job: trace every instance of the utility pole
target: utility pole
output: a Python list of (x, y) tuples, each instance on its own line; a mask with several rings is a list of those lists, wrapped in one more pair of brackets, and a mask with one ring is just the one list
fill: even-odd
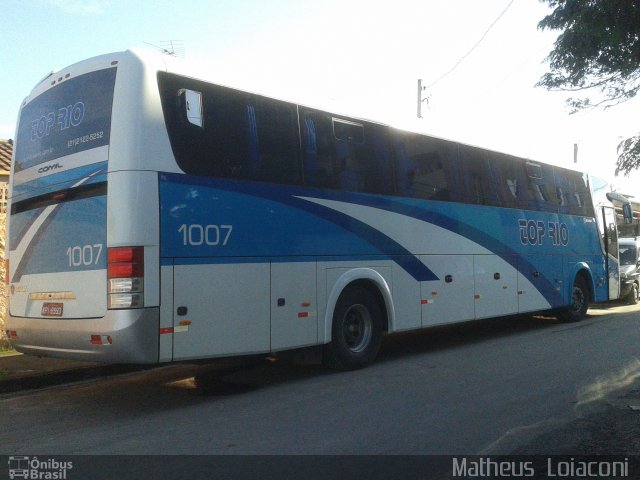
[(422, 92), (427, 89), (426, 88), (426, 87), (422, 85), (422, 79), (418, 79), (417, 88), (417, 117), (419, 118), (423, 118), (422, 113), (422, 103), (425, 101), (429, 102), (428, 101), (428, 97), (423, 99), (422, 96)]
[(578, 144), (576, 143), (574, 143), (574, 164), (577, 164), (578, 158)]

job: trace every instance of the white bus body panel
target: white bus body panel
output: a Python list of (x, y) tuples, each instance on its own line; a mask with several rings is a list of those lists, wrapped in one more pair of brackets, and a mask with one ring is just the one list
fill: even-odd
[(474, 306), (474, 294), (473, 255), (430, 255), (421, 257), (422, 261), (438, 276), (439, 280), (421, 282), (422, 327), (425, 327), (473, 319), (475, 315)]
[[(540, 292), (536, 285), (527, 279), (522, 273), (526, 267), (522, 265), (518, 270), (518, 311), (521, 313), (532, 312), (549, 309), (553, 307)], [(553, 272), (552, 278), (550, 279), (559, 299), (563, 299), (563, 275), (562, 258), (558, 256), (547, 255), (548, 263), (552, 266)], [(537, 279), (538, 282), (542, 281), (543, 277), (538, 272)], [(522, 264), (528, 257), (525, 256), (518, 261)]]
[(159, 362), (168, 362), (173, 360), (173, 345), (174, 311), (173, 296), (174, 286), (173, 282), (174, 278), (174, 268), (172, 264), (168, 266), (162, 266), (160, 270), (160, 292), (161, 299), (159, 313), (160, 317), (159, 322), (159, 332), (161, 332), (159, 336)]
[(518, 311), (517, 280), (517, 271), (506, 261), (496, 255), (476, 255), (473, 259), (474, 263), (475, 295), (475, 318), (479, 319), (514, 313)]
[[(251, 259), (243, 259), (246, 263), (211, 265), (175, 265), (174, 271), (174, 324), (184, 327), (174, 331), (174, 360), (181, 360), (212, 357), (261, 353), (270, 352), (270, 321), (269, 317), (270, 293), (270, 265), (266, 263), (249, 263)], [(181, 307), (186, 308), (186, 315), (178, 316), (177, 312)], [(189, 325), (180, 325), (181, 321), (189, 321)]]
[(118, 99), (113, 108), (111, 133), (112, 139), (109, 155), (109, 172), (124, 170), (144, 170), (182, 173), (175, 162), (164, 122), (157, 81), (157, 72), (166, 70), (165, 57), (141, 50), (131, 50), (114, 56), (119, 62), (115, 90), (115, 94)]
[(316, 262), (297, 259), (297, 262), (272, 262), (271, 267), (271, 351), (314, 345), (318, 344), (318, 305), (316, 297)]

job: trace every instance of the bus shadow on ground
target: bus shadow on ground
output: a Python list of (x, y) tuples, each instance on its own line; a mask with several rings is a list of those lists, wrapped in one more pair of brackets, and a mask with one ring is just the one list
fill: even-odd
[[(491, 339), (524, 333), (528, 331), (552, 328), (562, 324), (555, 317), (543, 316), (520, 315), (504, 318), (488, 319), (453, 325), (433, 327), (422, 330), (394, 334), (383, 337), (382, 345), (376, 363), (382, 363), (458, 346), (481, 342)], [(221, 368), (213, 362), (210, 366), (200, 366), (201, 371), (191, 378), (172, 383), (174, 387), (188, 388), (195, 394), (209, 396), (225, 396), (245, 394), (270, 386), (304, 380), (313, 377), (331, 374), (336, 372), (322, 365), (319, 357), (315, 364), (298, 364), (295, 357), (286, 354), (282, 357), (275, 356), (267, 359), (261, 359), (249, 364), (226, 368)]]
[(518, 335), (532, 331), (554, 328), (566, 324), (549, 314), (539, 315), (527, 315), (523, 314), (506, 317), (491, 318), (471, 321), (463, 323), (430, 327), (421, 330), (394, 334), (385, 337), (379, 357), (379, 361), (395, 359), (413, 354), (420, 354), (488, 341), (494, 339)]
[[(428, 353), (500, 339), (548, 329), (586, 327), (594, 322), (602, 321), (602, 314), (611, 315), (628, 313), (628, 308), (619, 308), (620, 304), (610, 304), (591, 311), (584, 320), (572, 323), (560, 321), (551, 314), (524, 314), (505, 317), (490, 318), (462, 323), (433, 327), (388, 335), (383, 338), (382, 344), (376, 363), (385, 363)], [(222, 397), (247, 394), (261, 389), (280, 384), (307, 380), (311, 378), (336, 373), (321, 364), (320, 360), (311, 364), (300, 364), (295, 361), (295, 357), (286, 353), (281, 356), (276, 355), (266, 359), (258, 357), (236, 365), (226, 366), (217, 362), (196, 367), (194, 376), (167, 384), (172, 387), (188, 389), (192, 394), (210, 397)]]
[(640, 312), (640, 305), (628, 305), (623, 302), (613, 302), (591, 305), (584, 319), (573, 322), (559, 320), (553, 313), (549, 312), (522, 314), (478, 320), (474, 320), (462, 323), (431, 327), (415, 331), (398, 333), (385, 337), (378, 361), (384, 361), (388, 359), (395, 359), (412, 353), (419, 354), (502, 338), (519, 335), (529, 332), (551, 329), (564, 329), (587, 328), (596, 322), (604, 321), (631, 313)]

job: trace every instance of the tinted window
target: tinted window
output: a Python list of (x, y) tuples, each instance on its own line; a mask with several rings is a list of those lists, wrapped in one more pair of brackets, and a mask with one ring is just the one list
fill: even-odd
[(495, 180), (501, 205), (506, 207), (533, 210), (556, 211), (557, 207), (553, 193), (554, 189), (554, 180), (552, 167), (504, 154), (489, 152), (490, 174)]
[(459, 170), (458, 159), (458, 148), (456, 144), (442, 140), (416, 135), (400, 134), (396, 143), (396, 176), (397, 190), (400, 195), (419, 198), (453, 201), (458, 199), (456, 194), (458, 182), (456, 178)]
[(250, 143), (257, 140), (256, 145), (249, 148), (254, 148), (257, 156), (256, 179), (278, 183), (298, 183), (301, 179), (301, 172), (298, 151), (299, 147), (298, 136), (297, 111), (295, 105), (279, 102), (275, 102), (265, 99), (256, 99), (255, 106), (255, 128), (257, 132), (257, 137), (249, 134)]
[(557, 201), (555, 189), (553, 170), (551, 166), (531, 161), (525, 161), (525, 169), (527, 176), (527, 194), (522, 206), (524, 208), (546, 211), (557, 211)]
[(502, 206), (501, 197), (493, 164), (489, 163), (489, 158), (486, 151), (478, 148), (467, 146), (460, 146), (459, 152), (464, 181), (465, 188), (462, 194), (463, 201), (467, 203), (486, 205)]
[(116, 71), (114, 67), (92, 72), (68, 79), (47, 90), (24, 106), (21, 111), (15, 153), (15, 173), (52, 160), (64, 156), (109, 144), (112, 108)]
[[(231, 89), (173, 75), (160, 73), (159, 78), (164, 115), (173, 151), (179, 166), (189, 174), (286, 183), (298, 183), (301, 178), (298, 151), (297, 110), (295, 105), (271, 100)], [(186, 90), (197, 93), (201, 102), (202, 126), (198, 125), (189, 119), (184, 101)]]
[(312, 186), (358, 192), (381, 193), (392, 193), (392, 169), (387, 128), (340, 119), (322, 112), (307, 110), (302, 115), (301, 119), (303, 156), (305, 167), (305, 184)]
[(594, 216), (587, 177), (580, 173), (481, 149), (416, 134), (400, 132), (375, 124), (336, 116), (317, 110), (299, 108), (295, 105), (162, 72), (158, 76), (165, 119), (173, 151), (180, 168), (190, 174), (295, 184), (304, 182), (308, 186), (381, 194), (397, 194), (402, 196), (514, 208), (553, 211), (570, 214)]
[(565, 213), (577, 215), (590, 216), (594, 216), (594, 208), (592, 204), (587, 177), (585, 174), (557, 167), (554, 167), (554, 172), (556, 191), (556, 195), (560, 213)]
[(492, 152), (490, 155), (490, 162), (496, 175), (497, 185), (500, 193), (500, 197), (504, 206), (512, 208), (520, 208), (527, 204), (530, 198), (527, 186), (527, 176), (524, 163), (513, 157), (506, 155)]

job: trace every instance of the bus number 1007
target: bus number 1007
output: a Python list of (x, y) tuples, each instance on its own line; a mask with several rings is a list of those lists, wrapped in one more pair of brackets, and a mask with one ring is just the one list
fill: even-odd
[(183, 245), (188, 246), (199, 246), (203, 245), (214, 246), (226, 246), (231, 236), (233, 229), (233, 225), (218, 225), (212, 224), (208, 225), (192, 224), (183, 224), (178, 228), (178, 232), (182, 234)]
[(95, 244), (91, 245), (77, 246), (69, 247), (66, 251), (69, 267), (73, 267), (97, 265), (100, 259), (103, 248), (103, 244)]

